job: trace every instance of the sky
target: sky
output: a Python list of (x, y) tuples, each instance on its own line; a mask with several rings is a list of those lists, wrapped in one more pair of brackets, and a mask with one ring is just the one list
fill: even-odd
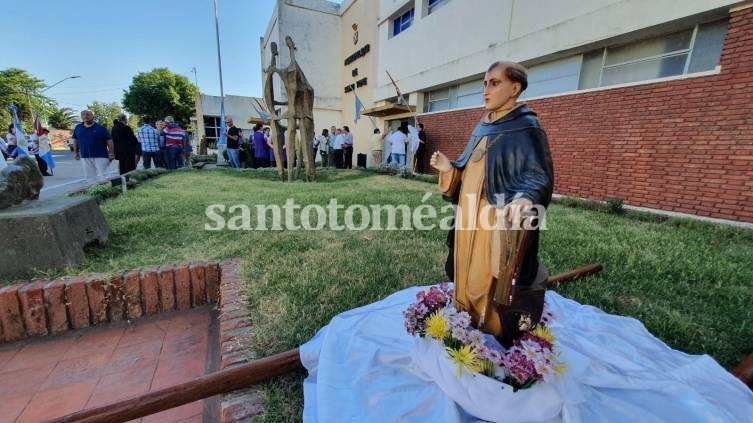
[[(213, 1), (209, 0), (25, 0), (2, 0), (3, 26), (1, 39), (0, 69), (12, 67), (22, 68), (51, 85), (69, 76), (80, 75), (79, 79), (69, 79), (45, 92), (61, 106), (81, 110), (93, 101), (118, 102), (136, 74), (158, 67), (165, 67), (194, 81), (192, 68), (196, 67), (198, 86), (203, 93), (219, 95), (220, 89), (216, 47)], [(276, 0), (218, 0), (224, 91), (226, 95), (262, 96), (259, 39), (265, 34)]]

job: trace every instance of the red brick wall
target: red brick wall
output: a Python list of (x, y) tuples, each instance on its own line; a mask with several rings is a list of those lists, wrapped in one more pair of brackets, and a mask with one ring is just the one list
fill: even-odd
[[(80, 329), (109, 322), (132, 320), (162, 312), (185, 309), (218, 302), (220, 286), (220, 264), (214, 261), (162, 266), (157, 269), (144, 269), (110, 275), (83, 275), (76, 277), (36, 281), (26, 284), (17, 284), (0, 288), (0, 345), (28, 337), (54, 334), (72, 329)], [(177, 295), (179, 302), (174, 300)]]
[[(608, 197), (621, 197), (626, 204), (753, 223), (753, 7), (732, 13), (720, 61), (721, 74), (528, 101), (538, 114), (548, 134), (555, 167), (555, 193), (601, 200)], [(426, 125), (429, 141), (426, 158), (438, 148), (451, 158), (458, 156), (482, 113), (481, 108), (420, 116), (418, 120)]]

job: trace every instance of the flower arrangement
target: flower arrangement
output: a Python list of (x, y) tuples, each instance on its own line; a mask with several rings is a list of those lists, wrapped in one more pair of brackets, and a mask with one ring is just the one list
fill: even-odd
[(454, 364), (459, 378), (464, 370), (476, 374), (482, 374), (499, 380), (512, 386), (514, 391), (529, 388), (539, 381), (551, 381), (565, 371), (565, 363), (559, 359), (559, 353), (555, 347), (555, 339), (550, 329), (545, 326), (553, 318), (552, 314), (545, 310), (540, 322), (534, 324), (506, 350), (494, 342), (494, 338), (472, 327), (470, 315), (464, 311), (457, 311), (452, 303), (453, 291), (447, 282), (417, 293), (416, 300), (404, 312), (406, 330), (412, 335), (422, 337), (429, 337), (443, 344), (449, 358)]

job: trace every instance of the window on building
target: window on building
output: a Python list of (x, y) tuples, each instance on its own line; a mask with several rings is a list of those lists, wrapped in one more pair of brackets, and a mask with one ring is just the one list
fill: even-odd
[(426, 93), (424, 99), (424, 112), (433, 112), (458, 108), (473, 107), (479, 107), (483, 105), (483, 78), (448, 87), (435, 90)]
[(426, 104), (425, 111), (430, 112), (450, 109), (450, 88), (444, 88), (427, 93), (426, 100)]
[(429, 15), (450, 1), (448, 0), (428, 0), (427, 8), (428, 12)]
[[(727, 19), (694, 26), (696, 27), (664, 36), (647, 39), (624, 45), (604, 48), (528, 67), (528, 87), (521, 97), (523, 99), (598, 87), (627, 83), (712, 70), (718, 65), (728, 24)], [(483, 78), (431, 91), (425, 93), (423, 113), (469, 107), (479, 107), (483, 105)]]
[(579, 77), (579, 73), (581, 66), (581, 57), (578, 55), (533, 66), (528, 68), (528, 88), (522, 93), (521, 98), (526, 98), (549, 95), (558, 93), (574, 91), (578, 90)]
[(471, 107), (483, 105), (483, 93), (484, 89), (483, 84), (483, 80), (477, 80), (458, 85), (457, 90), (455, 106), (454, 107), (460, 108), (467, 107)]
[(207, 144), (211, 148), (216, 148), (215, 146), (220, 134), (221, 120), (219, 116), (211, 116), (203, 115), (204, 129), (204, 134), (206, 138)]
[(412, 24), (414, 16), (414, 9), (412, 6), (410, 9), (398, 16), (393, 19), (393, 27), (392, 36), (396, 36), (410, 27)]
[(640, 41), (625, 45), (595, 50), (583, 55), (579, 84), (580, 89), (599, 87), (712, 70), (718, 65), (728, 21), (724, 20), (696, 26), (687, 30), (663, 36)]
[(719, 63), (722, 49), (727, 30), (728, 20), (723, 20), (699, 26), (693, 46), (692, 54), (689, 63), (688, 72), (691, 73), (714, 69)]

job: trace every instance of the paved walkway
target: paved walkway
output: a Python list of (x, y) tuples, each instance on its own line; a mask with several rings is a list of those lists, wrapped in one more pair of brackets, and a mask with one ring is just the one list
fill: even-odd
[[(81, 162), (73, 159), (72, 153), (66, 150), (53, 150), (53, 155), (56, 165), (53, 176), (44, 177), (44, 185), (40, 194), (40, 199), (44, 199), (69, 193), (83, 188), (92, 185), (93, 181), (88, 181), (83, 178), (83, 172)], [(108, 167), (107, 172), (107, 177), (114, 177), (118, 175), (118, 168), (117, 161), (112, 161)]]
[[(216, 341), (210, 337), (211, 308), (204, 307), (178, 313), (172, 313), (138, 321), (130, 326), (126, 324), (68, 332), (57, 337), (41, 338), (0, 346), (0, 423), (39, 422), (84, 409), (103, 405), (193, 379), (207, 372), (209, 360), (209, 344), (216, 345)], [(143, 418), (141, 422), (203, 422), (206, 404), (208, 420), (216, 404), (212, 398), (199, 401)]]

